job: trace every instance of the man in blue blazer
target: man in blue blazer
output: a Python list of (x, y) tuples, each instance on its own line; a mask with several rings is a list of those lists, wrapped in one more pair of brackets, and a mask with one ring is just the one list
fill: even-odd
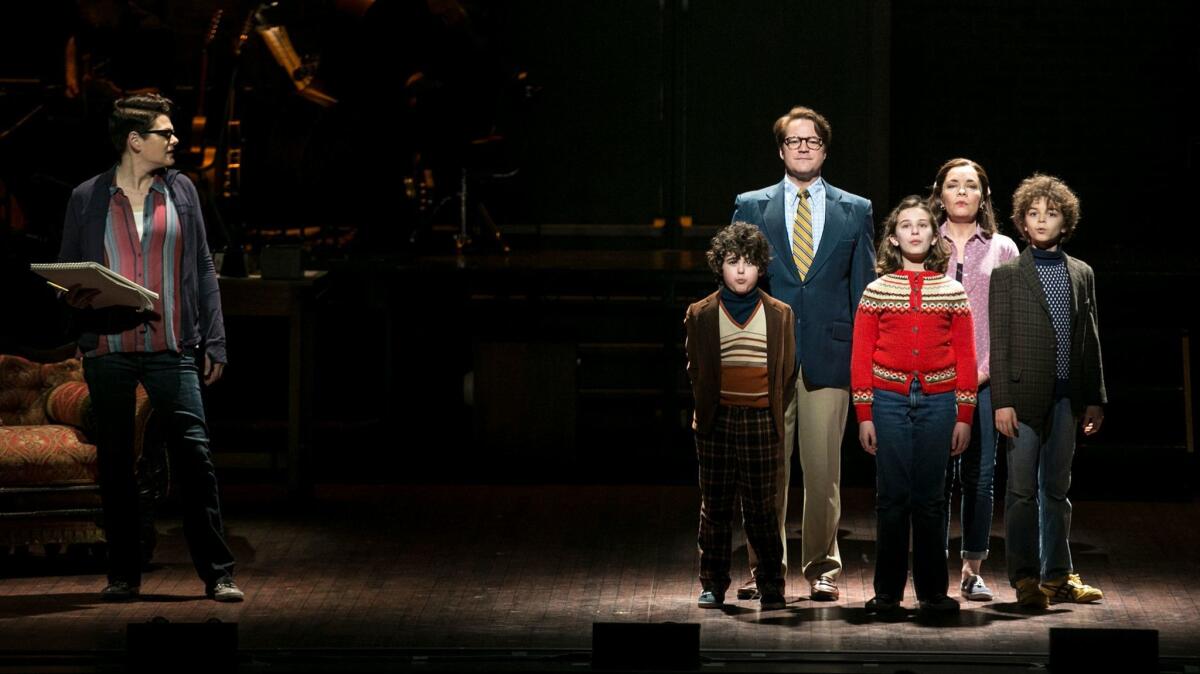
[[(786, 409), (783, 466), (777, 491), (780, 533), (784, 543), (783, 571), (788, 569), (785, 521), (792, 449), (798, 445), (804, 485), (801, 566), (814, 600), (834, 601), (839, 597), (837, 582), (842, 566), (836, 537), (840, 518), (840, 450), (848, 410), (852, 321), (863, 290), (876, 277), (875, 268), (873, 211), (870, 201), (830, 185), (820, 176), (831, 138), (831, 126), (821, 114), (807, 107), (796, 107), (774, 122), (774, 136), (786, 175), (780, 183), (736, 196), (733, 220), (753, 223), (763, 231), (773, 249), (768, 269), (768, 293), (791, 306), (795, 314), (796, 358), (800, 373), (794, 398)], [(739, 599), (753, 598), (758, 592), (752, 580), (738, 590)], [(758, 559), (748, 545), (752, 570)]]

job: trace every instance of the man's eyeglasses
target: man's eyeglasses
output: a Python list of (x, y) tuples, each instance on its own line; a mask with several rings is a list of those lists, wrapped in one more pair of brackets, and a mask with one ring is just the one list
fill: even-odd
[(799, 148), (802, 144), (806, 145), (809, 150), (818, 150), (823, 147), (824, 141), (819, 137), (810, 137), (790, 136), (783, 139), (783, 144), (789, 149), (794, 150)]
[(143, 135), (151, 134), (158, 135), (162, 137), (169, 142), (172, 137), (175, 136), (175, 129), (152, 129), (147, 131)]

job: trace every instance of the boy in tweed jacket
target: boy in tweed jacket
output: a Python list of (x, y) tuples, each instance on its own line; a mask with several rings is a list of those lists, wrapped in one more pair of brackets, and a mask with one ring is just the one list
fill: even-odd
[(1104, 595), (1099, 589), (1083, 583), (1073, 566), (1068, 542), (1072, 509), (1068, 496), (1078, 420), (1086, 436), (1100, 431), (1106, 399), (1100, 352), (1094, 278), (1091, 266), (1062, 252), (1060, 245), (1071, 236), (1079, 220), (1079, 199), (1065, 184), (1055, 177), (1036, 174), (1022, 182), (1014, 194), (1012, 221), (1029, 245), (1017, 259), (993, 270), (990, 286), (991, 358), (992, 392), (996, 429), (1008, 439), (1008, 481), (1006, 497), (1006, 552), (1009, 579), (1022, 606), (1045, 609), (1050, 600), (1082, 603), (1098, 601)]

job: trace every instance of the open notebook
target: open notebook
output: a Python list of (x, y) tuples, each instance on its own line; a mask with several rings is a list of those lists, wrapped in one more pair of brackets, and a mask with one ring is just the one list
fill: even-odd
[(97, 308), (112, 306), (129, 306), (149, 310), (153, 308), (153, 301), (159, 298), (158, 294), (129, 280), (97, 262), (83, 262), (31, 264), (30, 269), (64, 291), (77, 284), (84, 288), (99, 289), (99, 293), (93, 300), (91, 306)]

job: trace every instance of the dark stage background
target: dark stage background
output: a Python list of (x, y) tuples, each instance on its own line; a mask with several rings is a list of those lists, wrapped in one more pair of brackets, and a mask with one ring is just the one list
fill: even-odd
[[(1195, 493), (1196, 463), (1186, 423), (1195, 407), (1185, 395), (1196, 280), (1197, 77), (1200, 66), (1194, 2), (1119, 3), (1006, 1), (798, 2), (634, 1), (378, 2), (356, 17), (353, 2), (283, 1), (260, 21), (286, 27), (315, 84), (339, 102), (326, 108), (302, 97), (253, 30), (240, 56), (232, 52), (250, 3), (160, 2), (23, 3), (0, 12), (0, 180), (20, 205), (20, 235), (34, 257), (52, 257), (69, 188), (111, 162), (103, 141), (104, 92), (95, 87), (71, 98), (63, 85), (67, 39), (95, 55), (89, 75), (122, 88), (158, 86), (180, 103), (175, 126), (186, 130), (197, 109), (202, 50), (215, 10), (225, 10), (208, 52), (207, 141), (222, 153), (223, 112), (232, 80), (243, 143), (240, 197), (214, 196), (207, 213), (213, 247), (241, 243), (252, 267), (266, 244), (302, 244), (309, 268), (327, 270), (313, 299), (311, 467), (320, 482), (689, 482), (695, 478), (680, 329), (684, 306), (713, 287), (698, 252), (730, 214), (734, 193), (774, 183), (782, 177), (769, 126), (794, 103), (820, 109), (834, 124), (827, 180), (873, 200), (877, 222), (903, 194), (925, 191), (940, 163), (954, 155), (975, 158), (988, 169), (1006, 234), (1011, 190), (1034, 170), (1060, 175), (1079, 192), (1085, 217), (1068, 249), (1096, 268), (1110, 402), (1104, 432), (1079, 453), (1077, 493), (1177, 499)], [(232, 367), (209, 396), (217, 460), (232, 480), (281, 479), (288, 398), (287, 320), (245, 312), (227, 317)], [(452, 239), (462, 167), (468, 170), (470, 196), (485, 204), (513, 252), (501, 255), (470, 200), (474, 245), (456, 258)], [(872, 464), (847, 442), (846, 483), (870, 485)], [(1117, 479), (1133, 457), (1158, 476), (1142, 486)], [(129, 35), (145, 40), (153, 57), (120, 49)], [(427, 181), (433, 186), (405, 197), (403, 180)]]

